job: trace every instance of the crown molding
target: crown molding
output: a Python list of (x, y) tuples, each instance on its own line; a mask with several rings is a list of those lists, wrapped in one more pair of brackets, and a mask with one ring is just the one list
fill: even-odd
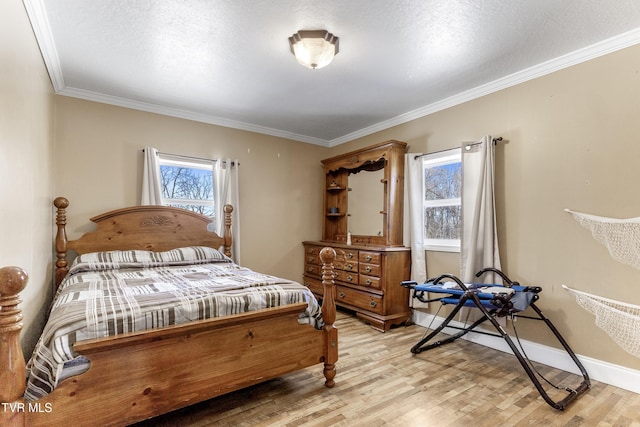
[(51, 81), (53, 88), (56, 93), (65, 88), (65, 85), (57, 51), (53, 39), (48, 19), (46, 15), (43, 0), (22, 0), (29, 19)]
[(85, 90), (67, 87), (57, 92), (56, 94), (80, 99), (127, 108), (147, 112), (220, 126), (288, 139), (328, 147), (328, 142), (322, 139), (271, 128), (228, 119), (206, 114), (198, 113), (182, 109), (154, 104)]
[(490, 94), (552, 73), (596, 58), (640, 43), (640, 28), (639, 28), (601, 42), (542, 63), (474, 88), (384, 121), (329, 141), (330, 148), (395, 126), (400, 125)]
[(419, 108), (331, 140), (324, 139), (256, 125), (205, 114), (93, 92), (66, 86), (59, 59), (43, 4), (45, 0), (22, 0), (30, 20), (55, 92), (61, 95), (180, 118), (272, 136), (327, 147), (332, 147), (391, 128), (516, 85), (640, 43), (640, 28), (622, 34), (587, 47), (531, 67)]

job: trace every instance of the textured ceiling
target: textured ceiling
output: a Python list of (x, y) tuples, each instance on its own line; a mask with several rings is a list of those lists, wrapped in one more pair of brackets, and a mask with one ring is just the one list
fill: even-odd
[[(298, 140), (330, 147), (577, 63), (640, 42), (640, 2), (619, 0), (334, 0), (314, 1), (292, 0), (23, 0), (39, 43), (56, 92), (60, 94)], [(330, 65), (320, 70), (310, 70), (299, 65), (289, 50), (287, 38), (300, 29), (326, 29), (340, 38), (340, 52)]]

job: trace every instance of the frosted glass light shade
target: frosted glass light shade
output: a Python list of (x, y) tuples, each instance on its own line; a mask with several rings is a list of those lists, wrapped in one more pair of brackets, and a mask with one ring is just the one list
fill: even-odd
[(339, 48), (338, 46), (339, 38), (325, 30), (301, 30), (289, 37), (290, 48), (299, 63), (308, 68), (315, 69), (319, 69), (329, 64), (338, 52)]

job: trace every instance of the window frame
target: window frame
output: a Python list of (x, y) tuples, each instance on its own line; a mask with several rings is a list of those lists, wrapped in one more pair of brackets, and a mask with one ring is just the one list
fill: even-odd
[[(452, 149), (424, 155), (422, 161), (422, 170), (423, 184), (426, 169), (436, 167), (459, 163), (461, 164), (460, 172), (462, 175), (462, 148), (454, 148)], [(423, 245), (424, 250), (428, 251), (449, 252), (461, 252), (461, 239), (431, 239), (426, 236), (426, 224), (424, 224)], [(423, 187), (423, 207), (422, 214), (424, 219), (426, 209), (434, 207), (455, 206), (460, 206), (460, 213), (462, 216), (462, 194), (457, 198), (446, 199), (426, 200), (425, 190)]]

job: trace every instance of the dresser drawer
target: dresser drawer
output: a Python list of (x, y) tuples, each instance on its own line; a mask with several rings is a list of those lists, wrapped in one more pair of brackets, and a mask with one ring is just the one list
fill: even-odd
[(357, 272), (356, 273), (347, 271), (339, 270), (334, 270), (335, 275), (335, 279), (334, 280), (342, 282), (354, 284), (358, 284), (359, 278), (359, 276)]
[(304, 268), (304, 273), (316, 276), (321, 276), (322, 272), (321, 270), (322, 268), (320, 265), (312, 264), (305, 263)]
[(362, 262), (359, 266), (359, 273), (371, 276), (381, 277), (381, 270), (380, 265), (374, 264), (362, 264)]
[(382, 287), (381, 279), (378, 277), (369, 276), (361, 274), (359, 276), (359, 285), (369, 287), (376, 289), (381, 289)]
[(359, 258), (359, 252), (358, 250), (346, 249), (336, 249), (336, 259), (337, 261), (348, 262), (352, 261), (357, 263)]
[(337, 269), (342, 270), (347, 272), (351, 272), (357, 274), (359, 270), (357, 261), (346, 261), (343, 263), (337, 264), (336, 267)]
[(377, 313), (382, 313), (383, 310), (382, 297), (377, 295), (359, 291), (343, 286), (337, 286), (336, 302), (350, 305), (361, 308), (365, 310)]
[(322, 265), (322, 262), (319, 256), (320, 255), (311, 255), (307, 254), (306, 256), (305, 254), (305, 263), (318, 265)]
[(380, 265), (381, 261), (381, 257), (380, 253), (376, 252), (365, 251), (361, 251), (360, 250), (358, 259), (360, 263), (364, 263)]
[(305, 249), (305, 263), (307, 264), (311, 264), (320, 265), (323, 263), (322, 262), (319, 255), (322, 248), (318, 246), (306, 246)]
[(324, 292), (322, 281), (305, 276), (303, 282), (304, 286), (305, 286), (310, 289), (313, 293), (319, 296), (322, 296)]
[(321, 252), (322, 247), (313, 245), (305, 245), (305, 255), (319, 255), (320, 250)]

